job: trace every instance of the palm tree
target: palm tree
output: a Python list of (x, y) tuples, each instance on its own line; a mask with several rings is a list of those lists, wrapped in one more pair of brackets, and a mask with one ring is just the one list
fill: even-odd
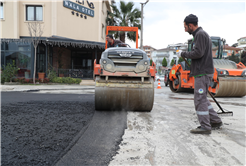
[[(123, 1), (120, 1), (120, 6), (119, 10), (115, 4), (111, 5), (113, 12), (108, 11), (106, 22), (108, 26), (119, 26), (138, 27), (141, 31), (141, 12), (139, 9), (135, 8), (132, 7), (134, 7), (134, 3), (133, 2), (129, 2), (127, 3)], [(110, 34), (114, 34), (115, 39), (116, 38), (120, 37), (120, 40), (125, 43), (125, 39), (126, 35), (129, 40), (136, 41), (136, 32), (126, 32), (120, 31), (122, 32), (110, 32)]]

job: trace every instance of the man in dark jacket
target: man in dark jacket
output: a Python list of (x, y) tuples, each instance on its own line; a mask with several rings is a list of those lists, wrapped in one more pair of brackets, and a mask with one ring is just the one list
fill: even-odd
[(191, 133), (198, 134), (211, 134), (211, 128), (216, 127), (220, 127), (223, 125), (221, 120), (216, 113), (207, 98), (207, 92), (214, 73), (214, 69), (212, 53), (212, 43), (210, 37), (202, 28), (197, 26), (198, 19), (195, 15), (191, 14), (185, 18), (184, 23), (185, 31), (193, 35), (193, 44), (194, 46), (190, 52), (183, 52), (179, 51), (177, 54), (178, 57), (182, 56), (184, 58), (188, 58), (192, 60), (190, 70), (190, 76), (194, 76), (195, 80), (194, 97), (194, 102), (197, 115), (201, 126), (197, 127), (197, 128), (190, 131)]
[(119, 46), (118, 45), (124, 42), (121, 41), (119, 40), (114, 40), (112, 35), (108, 35), (107, 34), (106, 39), (108, 43), (107, 44), (107, 48)]

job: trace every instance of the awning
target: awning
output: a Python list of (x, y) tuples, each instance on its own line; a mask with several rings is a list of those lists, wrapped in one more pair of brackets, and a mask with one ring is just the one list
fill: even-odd
[[(57, 36), (52, 36), (50, 37), (41, 37), (40, 39), (40, 43), (43, 43), (44, 45), (61, 46), (67, 47), (69, 46), (74, 47), (85, 48), (89, 48), (93, 49), (95, 48), (104, 49), (105, 47), (105, 43), (101, 42), (97, 42), (81, 40), (76, 40), (68, 38)], [(6, 39), (4, 38), (0, 40), (0, 43), (7, 42), (7, 43), (11, 42), (20, 43), (30, 43), (32, 42), (30, 37), (20, 37), (20, 39)]]

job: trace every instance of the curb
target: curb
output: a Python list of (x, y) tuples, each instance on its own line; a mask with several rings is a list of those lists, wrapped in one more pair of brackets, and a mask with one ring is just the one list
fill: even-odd
[(71, 89), (24, 89), (20, 90), (22, 89), (18, 90), (17, 89), (9, 90), (0, 90), (3, 92), (31, 92), (46, 91), (51, 91), (62, 90), (66, 90), (64, 91), (69, 90), (93, 90), (96, 88), (73, 88), (75, 89), (69, 88)]

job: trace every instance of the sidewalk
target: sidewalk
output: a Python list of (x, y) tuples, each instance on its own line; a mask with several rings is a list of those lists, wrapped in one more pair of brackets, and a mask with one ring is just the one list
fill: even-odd
[(31, 85), (0, 85), (0, 90), (3, 92), (12, 92), (16, 91), (25, 92), (32, 91), (49, 90), (77, 90), (90, 89), (94, 89), (95, 87), (95, 82), (92, 80), (83, 80), (79, 85), (71, 84), (73, 85), (65, 84), (50, 84), (45, 85), (41, 84)]

